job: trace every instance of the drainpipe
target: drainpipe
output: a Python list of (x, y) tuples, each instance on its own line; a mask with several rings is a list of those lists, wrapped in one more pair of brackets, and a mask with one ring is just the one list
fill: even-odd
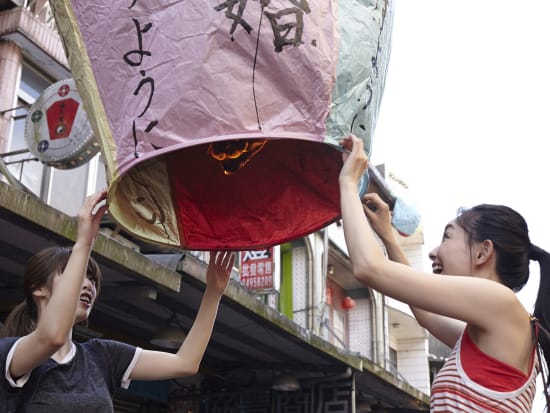
[(378, 341), (378, 333), (379, 335), (378, 326), (378, 309), (377, 305), (378, 303), (378, 299), (376, 296), (377, 292), (373, 291), (372, 297), (373, 299), (372, 310), (373, 308), (372, 319), (372, 359), (375, 364), (379, 364)]
[(373, 290), (374, 307), (375, 311), (373, 315), (374, 321), (374, 331), (373, 329), (374, 336), (373, 349), (374, 353), (373, 361), (380, 366), (385, 366), (385, 328), (384, 305), (384, 296), (381, 294)]
[(382, 345), (382, 353), (383, 361), (381, 365), (386, 369), (386, 364), (389, 359), (387, 350), (388, 346), (387, 344), (389, 339), (388, 319), (388, 315), (386, 309), (386, 295), (381, 295), (382, 299), (381, 300), (382, 322), (382, 328), (383, 334), (381, 343)]
[(325, 322), (325, 314), (326, 306), (325, 302), (326, 292), (326, 288), (328, 276), (328, 227), (325, 227), (323, 234), (323, 251), (320, 274), (321, 274), (320, 282), (321, 288), (320, 287), (318, 306), (319, 318), (318, 329), (317, 334), (320, 336), (322, 332), (322, 327)]
[(307, 298), (306, 305), (307, 311), (306, 324), (306, 328), (317, 334), (318, 328), (315, 322), (315, 296), (314, 292), (316, 283), (315, 282), (315, 266), (313, 260), (313, 251), (311, 239), (311, 235), (307, 237), (306, 236), (304, 244), (306, 249), (306, 261), (307, 271), (306, 278), (308, 285)]
[(355, 375), (352, 375), (351, 392), (351, 398), (350, 396), (351, 402), (351, 413), (356, 413), (356, 392), (355, 379)]

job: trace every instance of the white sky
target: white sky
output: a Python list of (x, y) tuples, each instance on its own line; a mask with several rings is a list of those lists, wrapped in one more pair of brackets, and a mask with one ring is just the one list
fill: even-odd
[[(548, 178), (550, 169), (550, 2), (546, 0), (395, 0), (392, 49), (385, 88), (371, 154), (371, 162), (376, 165), (383, 163), (409, 185), (408, 195), (416, 202), (422, 214), (426, 253), (439, 243), (444, 226), (454, 217), (458, 207), (487, 203), (505, 204), (515, 209), (525, 217), (530, 229), (531, 242), (550, 251)], [(533, 304), (538, 281), (538, 264), (530, 266), (535, 275), (520, 297), (527, 307)], [(428, 259), (425, 268), (430, 271)], [(537, 406), (534, 412), (543, 411)]]

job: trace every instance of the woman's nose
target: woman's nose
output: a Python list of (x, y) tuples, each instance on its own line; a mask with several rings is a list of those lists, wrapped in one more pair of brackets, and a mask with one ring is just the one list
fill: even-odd
[(84, 280), (83, 284), (83, 288), (86, 289), (91, 290), (95, 288), (95, 285), (93, 281), (86, 277)]
[(436, 259), (437, 255), (437, 253), (438, 247), (437, 247), (433, 249), (429, 252), (429, 259), (433, 261)]

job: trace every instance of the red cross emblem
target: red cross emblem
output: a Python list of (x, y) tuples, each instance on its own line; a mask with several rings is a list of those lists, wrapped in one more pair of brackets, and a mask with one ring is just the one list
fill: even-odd
[(63, 97), (67, 95), (69, 93), (70, 89), (71, 88), (67, 85), (62, 85), (58, 90), (58, 92), (59, 96)]

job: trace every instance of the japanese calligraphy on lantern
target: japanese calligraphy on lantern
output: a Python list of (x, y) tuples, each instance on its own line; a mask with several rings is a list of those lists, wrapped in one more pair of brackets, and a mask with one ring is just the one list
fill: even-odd
[[(307, 0), (288, 0), (281, 5), (274, 11), (269, 11), (269, 6), (278, 2), (267, 0), (260, 0), (260, 5), (263, 15), (269, 20), (274, 36), (273, 42), (276, 52), (281, 52), (284, 46), (296, 46), (303, 43), (302, 38), (304, 27), (304, 13), (311, 13)], [(225, 16), (233, 21), (230, 30), (231, 37), (239, 25), (249, 34), (254, 30), (245, 18), (245, 14), (249, 0), (228, 0), (214, 7), (215, 11), (225, 11)]]
[(109, 190), (110, 213), (122, 228), (145, 241), (192, 250), (265, 248), (278, 245), (328, 225), (339, 217), (337, 177), (342, 163), (339, 142), (351, 132), (363, 139), (369, 153), (389, 59), (393, 0), (339, 0), (191, 0), (168, 2), (161, 0), (50, 0), (60, 35), (66, 47), (71, 70), (105, 161)]
[(269, 290), (274, 288), (274, 270), (273, 247), (265, 250), (251, 251), (247, 251), (241, 252), (240, 273), (240, 277), (241, 283), (249, 289), (254, 290)]
[[(123, 55), (123, 59), (125, 63), (132, 67), (141, 67), (144, 57), (151, 56), (151, 52), (147, 50), (143, 50), (143, 35), (151, 29), (153, 23), (145, 23), (143, 26), (138, 19), (132, 18), (136, 31), (136, 38), (137, 48), (130, 50)], [(140, 100), (144, 102), (143, 109), (136, 117), (141, 119), (147, 112), (151, 104), (155, 91), (155, 82), (153, 78), (147, 75), (146, 70), (139, 69), (139, 73), (140, 77), (132, 95), (142, 98)], [(134, 156), (137, 157), (138, 132), (136, 129), (136, 119), (132, 120), (132, 135), (134, 143)], [(158, 120), (153, 120), (148, 123), (143, 132), (148, 134), (157, 124)], [(132, 2), (129, 8), (131, 11), (137, 0)], [(142, 93), (142, 87), (146, 87), (147, 92)]]

